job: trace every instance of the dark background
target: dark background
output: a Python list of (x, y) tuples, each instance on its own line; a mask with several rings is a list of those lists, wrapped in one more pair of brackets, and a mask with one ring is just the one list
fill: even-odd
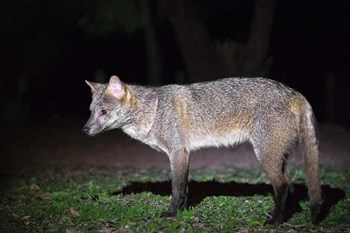
[(27, 1), (9, 0), (0, 2), (0, 105), (1, 109), (0, 124), (2, 128), (20, 127), (36, 121), (44, 121), (53, 117), (74, 117), (85, 119), (89, 117), (90, 91), (83, 80), (106, 82), (111, 75), (116, 74), (125, 82), (152, 85), (161, 85), (171, 83), (188, 83), (215, 79), (232, 76), (264, 76), (283, 82), (299, 91), (307, 97), (314, 108), (318, 122), (350, 126), (350, 111), (348, 107), (350, 103), (350, 57), (350, 5), (349, 1), (326, 0), (322, 1), (230, 0), (225, 1), (193, 0), (169, 0), (165, 1), (137, 0), (122, 1), (118, 0), (45, 0)]

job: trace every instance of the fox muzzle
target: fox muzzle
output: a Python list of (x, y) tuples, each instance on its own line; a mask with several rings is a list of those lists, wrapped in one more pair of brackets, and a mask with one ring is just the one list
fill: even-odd
[(82, 128), (82, 132), (86, 134), (89, 134), (90, 130), (91, 129), (87, 126), (85, 126)]
[(93, 136), (99, 133), (100, 131), (101, 130), (97, 130), (97, 128), (92, 125), (87, 124), (83, 127), (82, 132), (90, 136)]

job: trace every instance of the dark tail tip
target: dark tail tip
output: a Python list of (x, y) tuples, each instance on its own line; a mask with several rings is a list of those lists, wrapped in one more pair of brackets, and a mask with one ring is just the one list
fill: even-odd
[(319, 215), (320, 209), (320, 204), (318, 203), (314, 204), (311, 204), (310, 208), (311, 212), (311, 220), (313, 224), (318, 224), (320, 221)]

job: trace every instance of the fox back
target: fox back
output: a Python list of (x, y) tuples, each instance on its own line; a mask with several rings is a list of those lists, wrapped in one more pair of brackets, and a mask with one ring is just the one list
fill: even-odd
[[(315, 214), (318, 210), (318, 203), (320, 199), (320, 187), (318, 177), (318, 146), (315, 134), (313, 112), (307, 100), (298, 92), (278, 82), (263, 78), (228, 78), (210, 82), (198, 83), (187, 85), (171, 85), (159, 87), (147, 87), (123, 84), (117, 76), (112, 76), (108, 84), (102, 84), (87, 82), (93, 92), (93, 99), (90, 107), (91, 115), (84, 128), (85, 132), (90, 135), (94, 135), (103, 131), (116, 128), (120, 128), (130, 136), (143, 142), (158, 150), (165, 152), (169, 156), (173, 177), (173, 188), (173, 200), (168, 213), (172, 213), (181, 207), (179, 198), (174, 199), (174, 195), (186, 196), (187, 179), (188, 167), (188, 159), (190, 151), (204, 147), (231, 146), (248, 140), (253, 146), (256, 156), (273, 185), (277, 201), (272, 223), (281, 223), (287, 187), (292, 191), (292, 186), (284, 171), (284, 159), (292, 148), (299, 142), (304, 148), (305, 165), (309, 167), (307, 173), (309, 188), (309, 194)], [(174, 186), (180, 189), (179, 193), (174, 192)]]

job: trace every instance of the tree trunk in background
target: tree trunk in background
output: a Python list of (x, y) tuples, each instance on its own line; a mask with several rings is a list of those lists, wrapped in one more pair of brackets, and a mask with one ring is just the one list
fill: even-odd
[(144, 28), (145, 38), (145, 42), (147, 66), (147, 83), (152, 85), (161, 84), (161, 75), (162, 71), (161, 67), (161, 55), (157, 39), (155, 26), (151, 9), (152, 9), (150, 0), (141, 0), (140, 3), (142, 10), (144, 13), (144, 20), (145, 24)]
[(250, 76), (268, 74), (269, 66), (268, 57), (270, 41), (270, 36), (277, 0), (256, 0), (250, 32), (246, 47), (243, 48), (243, 52), (229, 59), (216, 51), (212, 42), (212, 39), (203, 21), (196, 11), (193, 1), (189, 0), (169, 0), (163, 1), (157, 1), (162, 7), (163, 12), (170, 22), (173, 28), (179, 48), (180, 49), (187, 73), (191, 82), (206, 80), (211, 80), (227, 76), (245, 75)]
[(166, 0), (164, 1), (160, 0), (159, 3), (165, 15), (172, 25), (176, 38), (189, 79), (190, 82), (193, 82), (207, 80), (212, 80), (227, 74), (227, 70), (217, 53), (213, 49), (211, 37), (203, 21), (198, 15), (192, 1), (188, 0)]
[(277, 0), (256, 0), (255, 3), (253, 16), (246, 50), (245, 55), (242, 60), (240, 73), (244, 75), (261, 75), (265, 73), (268, 65), (268, 55), (270, 48), (270, 37)]

